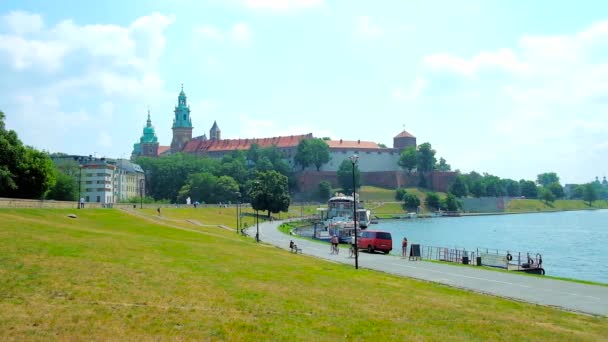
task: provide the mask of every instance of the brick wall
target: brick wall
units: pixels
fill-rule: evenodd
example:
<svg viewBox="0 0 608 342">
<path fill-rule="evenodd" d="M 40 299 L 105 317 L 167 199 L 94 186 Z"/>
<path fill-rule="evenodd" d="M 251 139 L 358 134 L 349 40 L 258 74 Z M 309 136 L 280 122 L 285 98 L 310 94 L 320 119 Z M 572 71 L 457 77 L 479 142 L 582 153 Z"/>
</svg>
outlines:
<svg viewBox="0 0 608 342">
<path fill-rule="evenodd" d="M 407 173 L 403 171 L 383 171 L 381 172 L 362 172 L 361 177 L 364 185 L 376 186 L 386 188 L 409 187 L 415 187 L 419 185 L 419 173 Z M 334 188 L 339 187 L 336 172 L 320 171 L 303 171 L 297 177 L 297 182 L 299 190 L 304 192 L 317 191 L 319 182 L 324 180 L 330 182 Z M 425 174 L 428 185 L 432 190 L 446 192 L 456 177 L 456 172 L 432 172 Z"/>
</svg>

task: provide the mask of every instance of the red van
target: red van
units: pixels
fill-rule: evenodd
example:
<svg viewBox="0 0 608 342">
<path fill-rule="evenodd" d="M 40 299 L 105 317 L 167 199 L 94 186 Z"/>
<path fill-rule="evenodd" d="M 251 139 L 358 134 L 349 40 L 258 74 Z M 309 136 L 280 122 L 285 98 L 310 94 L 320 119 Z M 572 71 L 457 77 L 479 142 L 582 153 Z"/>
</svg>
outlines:
<svg viewBox="0 0 608 342">
<path fill-rule="evenodd" d="M 370 253 L 377 250 L 381 251 L 387 254 L 392 250 L 392 238 L 390 232 L 380 231 L 366 230 L 361 232 L 361 235 L 358 237 L 357 244 L 358 249 L 365 249 Z"/>
</svg>

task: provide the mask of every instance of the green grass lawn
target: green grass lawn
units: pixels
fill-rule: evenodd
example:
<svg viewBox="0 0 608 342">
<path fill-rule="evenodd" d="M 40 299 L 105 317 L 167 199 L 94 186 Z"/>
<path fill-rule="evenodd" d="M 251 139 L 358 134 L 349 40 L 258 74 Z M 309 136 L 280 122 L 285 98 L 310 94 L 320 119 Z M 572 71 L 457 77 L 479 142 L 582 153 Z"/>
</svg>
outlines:
<svg viewBox="0 0 608 342">
<path fill-rule="evenodd" d="M 244 340 L 467 340 L 601 340 L 608 336 L 608 318 L 574 314 L 553 309 L 464 291 L 449 287 L 352 267 L 294 254 L 240 237 L 232 231 L 213 227 L 201 227 L 199 231 L 188 230 L 192 226 L 180 219 L 190 216 L 189 212 L 163 210 L 163 214 L 174 218 L 146 219 L 112 209 L 58 210 L 42 209 L 0 209 L 0 339 L 5 340 Z M 223 224 L 230 214 L 217 211 L 214 216 L 193 218 L 204 223 Z M 77 219 L 66 218 L 72 212 L 79 214 Z"/>
<path fill-rule="evenodd" d="M 517 199 L 509 202 L 505 211 L 512 212 L 544 211 L 559 210 L 572 210 L 595 209 L 604 209 L 608 208 L 608 201 L 594 201 L 590 207 L 586 202 L 579 200 L 557 200 L 554 202 L 548 204 L 540 200 L 534 199 Z"/>
</svg>

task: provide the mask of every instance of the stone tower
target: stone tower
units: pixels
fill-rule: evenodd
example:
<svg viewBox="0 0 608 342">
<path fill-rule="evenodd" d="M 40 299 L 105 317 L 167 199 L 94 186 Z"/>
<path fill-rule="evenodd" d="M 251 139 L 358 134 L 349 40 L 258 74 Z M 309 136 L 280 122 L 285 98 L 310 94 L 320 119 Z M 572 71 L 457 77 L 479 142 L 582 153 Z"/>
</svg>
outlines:
<svg viewBox="0 0 608 342">
<path fill-rule="evenodd" d="M 404 149 L 407 147 L 412 146 L 416 147 L 416 137 L 404 130 L 401 133 L 394 137 L 393 142 L 393 148 L 400 149 Z"/>
<path fill-rule="evenodd" d="M 155 133 L 155 129 L 152 125 L 150 116 L 150 112 L 148 109 L 148 114 L 146 126 L 144 127 L 142 136 L 141 137 L 139 143 L 134 144 L 134 148 L 132 154 L 134 156 L 147 156 L 154 157 L 158 156 L 158 151 L 159 145 L 157 137 Z"/>
<path fill-rule="evenodd" d="M 214 123 L 211 129 L 210 130 L 210 140 L 221 140 L 221 131 L 218 126 L 215 120 Z"/>
<path fill-rule="evenodd" d="M 183 84 L 181 91 L 178 97 L 178 104 L 175 108 L 174 112 L 175 114 L 172 127 L 173 133 L 173 137 L 170 149 L 172 153 L 180 152 L 186 143 L 192 139 L 192 132 L 193 128 L 190 116 L 190 109 L 187 103 L 186 95 L 183 90 Z"/>
</svg>

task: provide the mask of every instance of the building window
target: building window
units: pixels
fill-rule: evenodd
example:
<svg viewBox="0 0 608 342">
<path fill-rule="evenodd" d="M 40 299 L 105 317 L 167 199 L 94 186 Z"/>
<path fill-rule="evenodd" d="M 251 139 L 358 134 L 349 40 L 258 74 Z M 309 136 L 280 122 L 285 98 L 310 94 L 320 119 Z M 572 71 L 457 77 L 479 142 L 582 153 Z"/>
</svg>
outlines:
<svg viewBox="0 0 608 342">
<path fill-rule="evenodd" d="M 99 204 L 100 200 L 100 196 L 96 196 L 97 201 Z"/>
<path fill-rule="evenodd" d="M 86 196 L 85 199 L 86 202 L 89 202 L 90 200 L 89 196 Z"/>
</svg>

